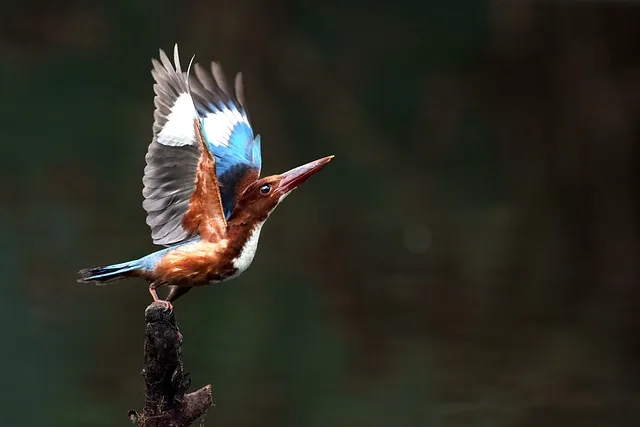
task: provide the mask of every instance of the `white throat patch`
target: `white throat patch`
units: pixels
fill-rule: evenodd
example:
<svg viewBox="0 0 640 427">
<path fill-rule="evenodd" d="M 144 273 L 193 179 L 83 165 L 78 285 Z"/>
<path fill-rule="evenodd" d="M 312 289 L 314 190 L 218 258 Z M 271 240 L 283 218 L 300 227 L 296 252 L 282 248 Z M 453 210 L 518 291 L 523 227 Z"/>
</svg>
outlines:
<svg viewBox="0 0 640 427">
<path fill-rule="evenodd" d="M 245 271 L 251 264 L 257 249 L 261 229 L 264 224 L 264 222 L 257 224 L 252 233 L 248 238 L 246 242 L 239 255 L 232 261 L 233 265 L 238 271 L 234 276 L 238 275 Z"/>
</svg>

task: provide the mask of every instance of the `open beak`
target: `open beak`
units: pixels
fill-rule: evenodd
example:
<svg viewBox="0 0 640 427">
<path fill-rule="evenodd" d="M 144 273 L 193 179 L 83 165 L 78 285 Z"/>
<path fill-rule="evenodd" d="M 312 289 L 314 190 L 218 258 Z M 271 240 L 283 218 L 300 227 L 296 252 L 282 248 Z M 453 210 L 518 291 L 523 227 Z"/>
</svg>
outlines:
<svg viewBox="0 0 640 427">
<path fill-rule="evenodd" d="M 313 175 L 325 167 L 331 160 L 335 156 L 331 155 L 308 163 L 288 171 L 280 175 L 281 180 L 277 191 L 283 195 L 286 195 L 308 179 Z"/>
</svg>

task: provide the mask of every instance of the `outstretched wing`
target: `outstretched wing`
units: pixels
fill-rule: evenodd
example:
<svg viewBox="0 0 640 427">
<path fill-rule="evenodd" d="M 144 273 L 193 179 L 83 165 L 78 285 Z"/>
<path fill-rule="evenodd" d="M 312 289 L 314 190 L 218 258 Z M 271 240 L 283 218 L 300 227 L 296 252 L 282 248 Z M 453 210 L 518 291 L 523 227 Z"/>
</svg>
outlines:
<svg viewBox="0 0 640 427">
<path fill-rule="evenodd" d="M 223 208 L 227 219 L 231 214 L 237 197 L 247 185 L 256 180 L 260 176 L 261 162 L 260 137 L 254 135 L 245 105 L 241 73 L 237 74 L 235 81 L 235 92 L 228 84 L 220 65 L 212 62 L 210 72 L 198 64 L 195 64 L 195 75 L 190 76 L 190 89 L 198 115 L 201 117 L 203 133 L 207 146 L 215 158 Z"/>
<path fill-rule="evenodd" d="M 147 213 L 147 223 L 151 229 L 153 243 L 161 245 L 171 245 L 197 235 L 208 240 L 223 238 L 226 228 L 226 222 L 222 208 L 216 175 L 215 160 L 207 148 L 202 133 L 201 122 L 196 112 L 188 84 L 188 74 L 181 70 L 177 45 L 174 50 L 175 68 L 165 53 L 160 49 L 160 61 L 153 59 L 152 75 L 155 81 L 153 139 L 148 149 L 143 180 L 143 206 Z"/>
</svg>

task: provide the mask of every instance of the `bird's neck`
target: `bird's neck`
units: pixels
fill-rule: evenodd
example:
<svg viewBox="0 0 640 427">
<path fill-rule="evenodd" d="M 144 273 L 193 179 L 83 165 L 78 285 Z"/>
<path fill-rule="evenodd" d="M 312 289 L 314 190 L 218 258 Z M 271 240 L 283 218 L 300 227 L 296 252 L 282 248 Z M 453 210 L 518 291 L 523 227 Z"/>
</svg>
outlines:
<svg viewBox="0 0 640 427">
<path fill-rule="evenodd" d="M 257 230 L 259 232 L 266 219 L 243 217 L 232 217 L 228 220 L 227 227 L 227 240 L 237 242 L 241 244 L 248 239 Z"/>
<path fill-rule="evenodd" d="M 253 260 L 258 244 L 261 229 L 267 219 L 254 219 L 246 218 L 243 220 L 231 218 L 228 224 L 228 244 L 227 249 L 229 258 L 239 273 L 247 269 Z"/>
<path fill-rule="evenodd" d="M 267 219 L 270 213 L 266 213 L 259 212 L 257 213 L 245 208 L 241 208 L 237 207 L 232 211 L 232 215 L 228 218 L 227 222 L 228 234 L 232 235 L 241 231 L 239 230 L 249 230 L 256 227 L 260 224 L 263 224 Z"/>
</svg>

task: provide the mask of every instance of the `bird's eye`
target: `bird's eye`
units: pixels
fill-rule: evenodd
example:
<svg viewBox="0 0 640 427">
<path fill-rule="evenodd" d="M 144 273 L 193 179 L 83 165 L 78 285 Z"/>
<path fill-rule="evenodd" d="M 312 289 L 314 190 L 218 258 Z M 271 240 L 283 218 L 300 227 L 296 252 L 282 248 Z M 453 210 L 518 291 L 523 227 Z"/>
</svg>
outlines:
<svg viewBox="0 0 640 427">
<path fill-rule="evenodd" d="M 263 184 L 259 189 L 260 193 L 264 195 L 268 194 L 271 190 L 271 186 L 268 184 Z"/>
</svg>

